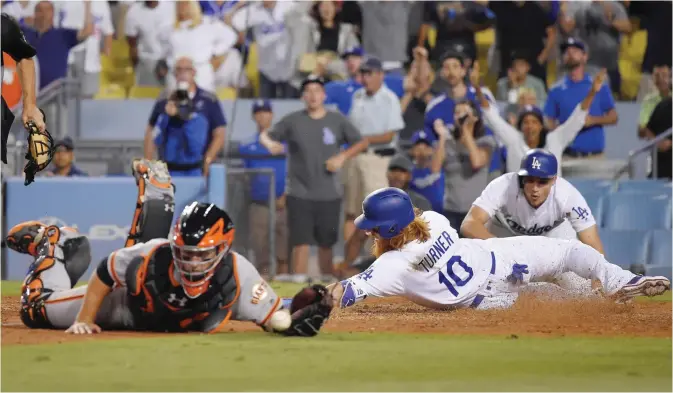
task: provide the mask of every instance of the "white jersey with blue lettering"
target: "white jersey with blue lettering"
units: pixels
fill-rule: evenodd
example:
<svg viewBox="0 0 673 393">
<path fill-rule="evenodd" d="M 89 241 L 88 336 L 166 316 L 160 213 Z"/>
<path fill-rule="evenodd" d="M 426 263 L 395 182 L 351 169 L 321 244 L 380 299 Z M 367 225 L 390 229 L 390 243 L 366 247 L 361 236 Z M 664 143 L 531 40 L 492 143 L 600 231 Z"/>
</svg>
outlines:
<svg viewBox="0 0 673 393">
<path fill-rule="evenodd" d="M 542 236 L 566 238 L 576 238 L 576 234 L 597 224 L 586 201 L 579 191 L 565 179 L 558 177 L 551 189 L 546 201 L 537 208 L 531 207 L 524 195 L 519 183 L 519 176 L 515 173 L 507 173 L 490 182 L 473 204 L 484 210 L 490 217 L 487 227 L 496 237 L 519 236 Z"/>
<path fill-rule="evenodd" d="M 431 238 L 424 242 L 412 241 L 399 250 L 389 251 L 380 256 L 367 270 L 341 283 L 346 287 L 343 306 L 349 306 L 368 297 L 402 296 L 418 304 L 431 308 L 468 307 L 478 292 L 485 287 L 493 266 L 492 255 L 480 240 L 459 239 L 456 231 L 444 216 L 432 211 L 426 211 L 421 215 L 429 224 Z"/>
</svg>

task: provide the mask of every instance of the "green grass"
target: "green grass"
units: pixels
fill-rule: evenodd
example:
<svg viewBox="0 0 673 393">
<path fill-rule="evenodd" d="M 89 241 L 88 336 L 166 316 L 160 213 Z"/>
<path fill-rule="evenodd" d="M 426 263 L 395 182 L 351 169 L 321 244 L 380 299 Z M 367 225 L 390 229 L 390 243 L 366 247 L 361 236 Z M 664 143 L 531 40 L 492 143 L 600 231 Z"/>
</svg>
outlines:
<svg viewBox="0 0 673 393">
<path fill-rule="evenodd" d="M 365 333 L 351 334 L 324 334 L 311 339 L 277 337 L 262 332 L 213 335 L 185 335 L 163 338 L 90 341 L 66 344 L 10 346 L 2 349 L 2 389 L 8 391 L 249 391 L 515 391 L 671 391 L 671 339 L 648 338 L 523 338 Z"/>
</svg>

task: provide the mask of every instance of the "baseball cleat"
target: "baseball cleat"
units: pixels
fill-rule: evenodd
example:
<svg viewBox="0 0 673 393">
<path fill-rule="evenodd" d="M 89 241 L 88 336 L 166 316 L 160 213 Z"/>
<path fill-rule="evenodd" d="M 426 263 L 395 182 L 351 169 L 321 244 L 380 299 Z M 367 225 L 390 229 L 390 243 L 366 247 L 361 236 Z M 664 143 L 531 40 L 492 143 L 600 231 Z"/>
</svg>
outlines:
<svg viewBox="0 0 673 393">
<path fill-rule="evenodd" d="M 617 301 L 625 302 L 637 296 L 646 296 L 651 297 L 660 295 L 670 289 L 670 282 L 666 277 L 660 276 L 636 276 L 619 290 L 615 295 Z"/>
<path fill-rule="evenodd" d="M 165 163 L 159 160 L 133 159 L 132 166 L 133 175 L 138 182 L 141 177 L 145 179 L 150 183 L 161 188 L 167 188 L 171 187 L 171 178 L 167 167 Z"/>
<path fill-rule="evenodd" d="M 10 229 L 6 238 L 5 242 L 9 248 L 20 253 L 27 254 L 33 256 L 37 256 L 37 246 L 43 238 L 44 230 L 46 226 L 42 223 L 37 221 L 28 221 L 18 224 Z"/>
</svg>

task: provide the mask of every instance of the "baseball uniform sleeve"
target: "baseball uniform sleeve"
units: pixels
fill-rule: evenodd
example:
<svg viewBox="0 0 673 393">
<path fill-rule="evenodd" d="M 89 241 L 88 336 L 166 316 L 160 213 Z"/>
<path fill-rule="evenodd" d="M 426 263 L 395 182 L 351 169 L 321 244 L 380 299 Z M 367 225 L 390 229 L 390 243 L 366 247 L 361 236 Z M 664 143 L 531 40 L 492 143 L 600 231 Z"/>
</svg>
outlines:
<svg viewBox="0 0 673 393">
<path fill-rule="evenodd" d="M 596 225 L 595 219 L 585 199 L 577 189 L 569 183 L 565 182 L 561 190 L 563 193 L 567 193 L 567 198 L 564 205 L 564 212 L 574 230 L 578 233 L 592 226 Z"/>
<path fill-rule="evenodd" d="M 101 264 L 97 272 L 100 279 L 108 285 L 111 283 L 115 286 L 126 287 L 126 272 L 131 262 L 138 258 L 144 258 L 152 252 L 156 248 L 161 245 L 166 243 L 167 239 L 154 239 L 145 243 L 139 243 L 134 246 L 120 249 L 111 253 L 106 262 L 104 262 L 106 269 Z"/>
<path fill-rule="evenodd" d="M 1 18 L 2 34 L 1 43 L 2 51 L 7 53 L 11 58 L 17 62 L 22 61 L 20 60 L 31 58 L 36 55 L 36 51 L 27 41 L 19 25 L 15 19 L 3 13 Z"/>
<path fill-rule="evenodd" d="M 477 206 L 484 210 L 491 217 L 504 206 L 506 198 L 507 190 L 514 175 L 516 174 L 507 174 L 499 177 L 490 182 L 477 199 L 473 202 L 473 206 Z"/>
<path fill-rule="evenodd" d="M 273 313 L 281 307 L 281 299 L 266 281 L 262 278 L 257 270 L 249 260 L 235 252 L 236 273 L 240 288 L 240 293 L 238 298 L 232 307 L 232 319 L 240 321 L 251 321 L 261 325 L 267 322 Z"/>
<path fill-rule="evenodd" d="M 404 288 L 402 279 L 404 270 L 401 266 L 400 261 L 394 260 L 394 256 L 388 254 L 384 254 L 367 269 L 361 273 L 339 283 L 344 290 L 340 303 L 341 308 L 349 307 L 369 297 L 381 297 L 398 296 L 404 294 Z"/>
</svg>

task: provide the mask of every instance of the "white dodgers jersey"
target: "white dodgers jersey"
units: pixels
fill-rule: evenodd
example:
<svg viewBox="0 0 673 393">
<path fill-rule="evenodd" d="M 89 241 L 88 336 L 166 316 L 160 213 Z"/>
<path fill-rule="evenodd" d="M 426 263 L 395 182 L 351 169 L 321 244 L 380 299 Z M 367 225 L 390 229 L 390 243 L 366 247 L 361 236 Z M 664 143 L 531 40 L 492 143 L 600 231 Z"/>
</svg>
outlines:
<svg viewBox="0 0 673 393">
<path fill-rule="evenodd" d="M 412 241 L 399 250 L 389 251 L 380 256 L 368 269 L 359 274 L 341 282 L 344 292 L 341 302 L 341 307 L 347 307 L 370 296 L 377 297 L 402 296 L 416 303 L 427 307 L 443 309 L 453 307 L 459 308 L 469 306 L 478 292 L 485 286 L 492 269 L 493 263 L 490 251 L 484 248 L 482 240 L 459 239 L 456 231 L 444 216 L 432 211 L 426 211 L 421 215 L 429 224 L 431 237 L 426 242 Z"/>
<path fill-rule="evenodd" d="M 519 184 L 519 176 L 515 173 L 507 173 L 493 180 L 476 200 L 473 204 L 487 212 L 491 219 L 487 225 L 489 230 L 498 237 L 515 236 L 536 236 L 569 237 L 575 238 L 577 233 L 595 225 L 595 220 L 585 199 L 576 188 L 565 179 L 558 177 L 547 198 L 537 209 L 532 207 L 527 201 Z M 551 233 L 562 231 L 566 221 L 571 225 L 570 235 L 559 236 Z"/>
</svg>

